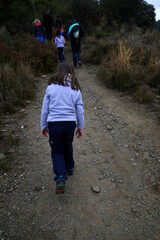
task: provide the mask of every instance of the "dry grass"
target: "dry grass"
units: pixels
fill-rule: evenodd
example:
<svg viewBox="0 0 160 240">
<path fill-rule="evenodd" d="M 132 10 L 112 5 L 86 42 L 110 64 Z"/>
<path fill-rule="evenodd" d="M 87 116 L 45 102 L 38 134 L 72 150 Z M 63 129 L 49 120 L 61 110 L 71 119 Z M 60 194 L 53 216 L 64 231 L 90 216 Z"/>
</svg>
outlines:
<svg viewBox="0 0 160 240">
<path fill-rule="evenodd" d="M 141 86 L 135 91 L 133 95 L 136 100 L 140 103 L 148 103 L 154 100 L 155 96 L 155 92 L 147 85 L 143 85 Z"/>
<path fill-rule="evenodd" d="M 17 146 L 18 144 L 19 146 L 19 141 L 20 141 L 18 137 L 14 137 L 12 133 L 10 132 L 5 136 L 0 136 L 1 144 L 0 143 L 1 151 L 3 152 L 5 156 L 4 158 L 0 160 L 0 171 L 9 171 L 12 167 L 14 161 L 13 157 L 10 153 L 10 149 L 11 150 Z"/>
<path fill-rule="evenodd" d="M 123 41 L 119 41 L 117 48 L 112 48 L 109 53 L 109 57 L 108 55 L 103 61 L 101 65 L 99 75 L 101 79 L 102 77 L 108 87 L 117 88 L 123 90 L 128 90 L 129 88 L 133 88 L 138 80 L 137 77 L 136 65 L 133 53 L 133 51 L 130 46 L 129 48 L 127 45 L 127 41 L 125 39 L 124 43 Z"/>
<path fill-rule="evenodd" d="M 26 65 L 21 62 L 18 67 L 16 71 L 8 64 L 1 66 L 0 73 L 0 85 L 1 103 L 1 107 L 4 112 L 14 112 L 15 108 L 18 106 L 24 106 L 26 101 L 26 100 L 31 99 L 34 97 L 35 88 L 35 84 L 30 66 Z"/>
<path fill-rule="evenodd" d="M 85 39 L 86 43 L 93 44 L 97 44 L 97 39 L 95 35 L 96 34 L 92 34 L 87 36 L 86 37 Z"/>
<path fill-rule="evenodd" d="M 105 56 L 108 52 L 112 45 L 113 44 L 108 44 L 106 40 L 105 39 L 102 39 L 93 41 L 90 44 L 89 42 L 85 41 L 87 44 L 87 47 L 86 44 L 82 46 L 82 58 L 84 63 L 90 63 L 96 65 L 102 64 L 101 63 L 102 61 Z M 89 46 L 88 44 L 89 43 Z"/>
</svg>

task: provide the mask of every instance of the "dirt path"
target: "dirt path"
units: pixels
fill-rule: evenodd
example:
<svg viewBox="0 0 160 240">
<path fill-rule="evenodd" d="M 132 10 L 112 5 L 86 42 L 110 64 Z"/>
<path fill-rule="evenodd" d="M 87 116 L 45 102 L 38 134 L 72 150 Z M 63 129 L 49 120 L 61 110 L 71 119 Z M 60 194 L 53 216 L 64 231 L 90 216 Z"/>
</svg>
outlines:
<svg viewBox="0 0 160 240">
<path fill-rule="evenodd" d="M 17 156 L 19 168 L 16 174 L 12 172 L 1 175 L 1 199 L 0 203 L 1 217 L 0 239 L 7 240 L 64 240 L 149 240 L 160 239 L 160 206 L 159 202 L 160 198 L 160 168 L 160 126 L 156 114 L 146 107 L 135 103 L 127 96 L 107 89 L 96 79 L 94 67 L 83 66 L 75 71 L 81 85 L 83 93 L 83 99 L 85 106 L 85 127 L 83 139 L 74 141 L 74 153 L 76 165 L 75 174 L 68 179 L 65 195 L 56 195 L 53 179 L 52 166 L 48 141 L 40 136 L 40 119 L 41 105 L 47 84 L 48 76 L 40 79 L 36 99 L 27 108 L 25 117 L 18 120 L 16 132 L 20 135 L 21 141 Z M 13 116 L 12 121 L 16 122 Z"/>
</svg>

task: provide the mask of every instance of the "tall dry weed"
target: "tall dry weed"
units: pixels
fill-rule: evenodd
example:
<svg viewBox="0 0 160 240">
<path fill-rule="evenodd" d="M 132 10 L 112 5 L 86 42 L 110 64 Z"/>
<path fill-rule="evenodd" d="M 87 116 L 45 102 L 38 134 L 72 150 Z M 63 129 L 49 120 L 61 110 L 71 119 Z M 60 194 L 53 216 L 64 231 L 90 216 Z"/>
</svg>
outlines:
<svg viewBox="0 0 160 240">
<path fill-rule="evenodd" d="M 153 42 L 148 45 L 148 40 L 147 42 L 145 38 L 139 38 L 138 42 L 132 41 L 136 38 L 130 38 L 123 40 L 119 41 L 116 47 L 112 48 L 108 53 L 108 55 L 104 58 L 100 67 L 99 76 L 105 82 L 108 87 L 115 88 L 125 91 L 129 91 L 134 94 L 135 98 L 141 102 L 145 102 L 152 101 L 156 91 L 153 91 L 152 88 L 153 87 L 157 88 L 157 92 L 160 85 L 160 38 L 155 38 Z"/>
<path fill-rule="evenodd" d="M 117 88 L 123 90 L 127 90 L 132 87 L 135 87 L 137 79 L 136 65 L 134 57 L 132 48 L 127 46 L 128 42 L 126 40 L 124 41 L 119 41 L 117 48 L 112 48 L 109 53 L 109 56 L 103 60 L 103 61 L 100 68 L 99 76 L 104 79 L 104 80 L 109 87 Z M 136 74 L 136 78 L 134 77 Z M 103 72 L 103 74 L 100 73 Z"/>
<path fill-rule="evenodd" d="M 86 36 L 85 41 L 86 43 L 93 44 L 97 44 L 97 40 L 98 41 L 95 35 L 96 34 L 93 34 Z"/>
<path fill-rule="evenodd" d="M 24 106 L 26 101 L 26 100 L 31 99 L 34 97 L 35 85 L 33 78 L 33 77 L 30 66 L 20 63 L 20 64 L 16 72 L 15 71 L 9 64 L 4 64 L 6 65 L 1 66 L 0 73 L 0 93 L 1 97 L 0 101 L 1 103 L 1 107 L 4 112 L 8 111 L 9 112 L 14 112 L 16 107 L 19 106 Z"/>
</svg>

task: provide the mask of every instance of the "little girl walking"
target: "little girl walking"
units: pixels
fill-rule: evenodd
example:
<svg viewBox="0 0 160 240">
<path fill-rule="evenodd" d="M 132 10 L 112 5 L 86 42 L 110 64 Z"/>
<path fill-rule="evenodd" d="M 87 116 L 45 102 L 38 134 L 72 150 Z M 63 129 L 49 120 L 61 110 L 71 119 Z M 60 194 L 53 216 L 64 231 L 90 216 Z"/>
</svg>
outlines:
<svg viewBox="0 0 160 240">
<path fill-rule="evenodd" d="M 65 61 L 64 52 L 64 48 L 65 40 L 63 36 L 61 34 L 60 29 L 57 29 L 56 32 L 55 43 L 57 47 L 58 53 L 59 58 L 60 62 L 64 62 Z"/>
<path fill-rule="evenodd" d="M 75 128 L 77 127 L 76 134 L 77 138 L 81 138 L 83 136 L 84 120 L 84 106 L 82 101 L 82 97 L 81 93 L 80 86 L 74 72 L 72 65 L 65 63 L 60 63 L 56 69 L 52 77 L 50 78 L 46 92 L 43 102 L 41 116 L 41 132 L 42 136 L 47 137 L 47 133 L 49 133 L 49 141 L 51 149 L 51 153 L 53 164 L 53 170 L 56 175 L 54 179 L 56 182 L 56 193 L 59 194 L 64 193 L 65 189 L 65 182 L 68 178 L 67 175 L 72 175 L 74 170 L 73 148 L 72 144 L 74 137 Z"/>
</svg>

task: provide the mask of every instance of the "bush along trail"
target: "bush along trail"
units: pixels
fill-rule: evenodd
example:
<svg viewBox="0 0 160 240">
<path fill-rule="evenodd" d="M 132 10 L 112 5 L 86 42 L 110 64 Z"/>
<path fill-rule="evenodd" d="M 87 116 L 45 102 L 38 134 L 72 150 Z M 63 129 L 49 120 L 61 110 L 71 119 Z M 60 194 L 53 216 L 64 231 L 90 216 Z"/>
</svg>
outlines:
<svg viewBox="0 0 160 240">
<path fill-rule="evenodd" d="M 0 239 L 9 240 L 34 240 L 58 240 L 62 239 L 69 240 L 118 240 L 153 240 L 160 239 L 160 206 L 159 202 L 160 198 L 160 128 L 158 114 L 149 107 L 135 103 L 131 98 L 121 93 L 107 89 L 96 79 L 96 67 L 83 65 L 75 70 L 82 89 L 83 99 L 85 107 L 85 122 L 84 137 L 80 139 L 74 139 L 75 174 L 66 181 L 66 192 L 62 195 L 55 195 L 55 185 L 53 178 L 52 165 L 48 140 L 40 136 L 40 120 L 41 106 L 49 75 L 42 76 L 38 81 L 37 94 L 35 100 L 17 114 L 3 117 L 3 134 L 10 130 L 14 136 L 19 138 L 19 145 L 12 148 L 10 153 L 16 166 L 9 172 L 1 172 L 0 179 L 1 183 L 0 204 L 1 211 L 0 224 Z"/>
</svg>

